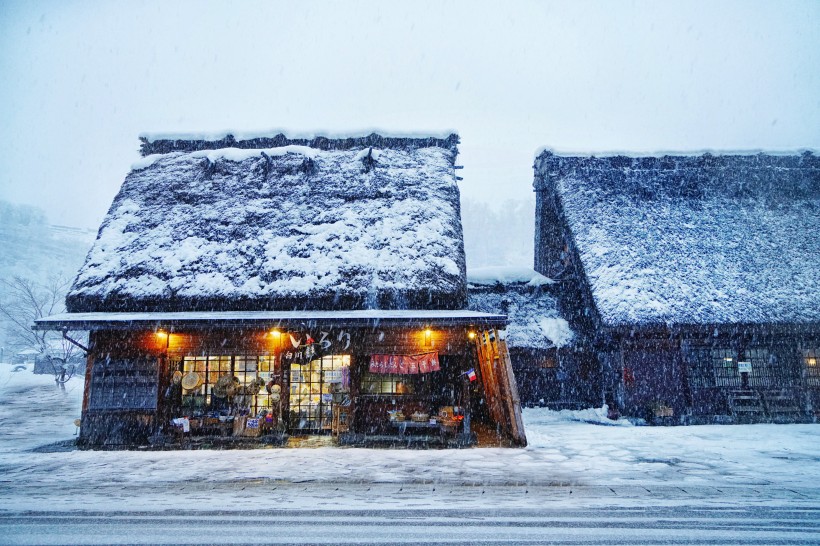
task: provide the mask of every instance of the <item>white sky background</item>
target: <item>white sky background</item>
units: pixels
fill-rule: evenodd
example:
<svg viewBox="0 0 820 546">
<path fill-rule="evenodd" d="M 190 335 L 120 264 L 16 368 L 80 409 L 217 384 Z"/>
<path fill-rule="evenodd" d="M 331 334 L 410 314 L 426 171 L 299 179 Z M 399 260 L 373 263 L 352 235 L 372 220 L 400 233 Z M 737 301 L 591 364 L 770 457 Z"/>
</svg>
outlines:
<svg viewBox="0 0 820 546">
<path fill-rule="evenodd" d="M 0 9 L 0 199 L 42 206 L 54 223 L 97 228 L 137 153 L 139 132 L 198 132 L 283 130 L 292 135 L 308 133 L 366 133 L 373 129 L 412 134 L 456 130 L 461 134 L 462 196 L 492 203 L 531 196 L 532 160 L 538 147 L 572 150 L 820 149 L 820 1 L 658 2 L 303 2 L 20 2 L 1 0 Z"/>
</svg>

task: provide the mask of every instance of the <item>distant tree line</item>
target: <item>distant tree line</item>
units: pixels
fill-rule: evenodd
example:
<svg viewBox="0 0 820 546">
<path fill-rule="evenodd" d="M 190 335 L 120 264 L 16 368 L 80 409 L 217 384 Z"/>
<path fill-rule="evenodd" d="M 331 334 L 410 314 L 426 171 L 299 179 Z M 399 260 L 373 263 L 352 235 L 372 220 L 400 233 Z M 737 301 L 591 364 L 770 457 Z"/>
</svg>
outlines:
<svg viewBox="0 0 820 546">
<path fill-rule="evenodd" d="M 535 199 L 505 200 L 498 206 L 462 197 L 461 203 L 466 257 L 468 269 L 491 266 L 506 266 L 533 267 L 535 203 Z"/>
</svg>

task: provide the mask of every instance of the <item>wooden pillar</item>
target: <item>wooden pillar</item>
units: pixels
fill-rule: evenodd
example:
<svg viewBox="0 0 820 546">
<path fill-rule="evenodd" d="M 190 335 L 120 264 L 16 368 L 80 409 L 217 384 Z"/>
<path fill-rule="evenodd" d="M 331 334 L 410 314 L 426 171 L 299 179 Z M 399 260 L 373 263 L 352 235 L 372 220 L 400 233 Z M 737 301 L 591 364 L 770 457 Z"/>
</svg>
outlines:
<svg viewBox="0 0 820 546">
<path fill-rule="evenodd" d="M 94 365 L 96 360 L 95 355 L 96 339 L 97 333 L 93 331 L 89 333 L 89 345 L 86 357 L 86 369 L 84 379 L 83 400 L 81 410 L 81 419 L 84 425 L 84 417 L 89 407 L 90 401 L 90 388 Z M 82 437 L 82 424 L 81 426 L 80 436 Z"/>
<path fill-rule="evenodd" d="M 492 350 L 488 331 L 481 331 L 476 339 L 480 371 L 486 399 L 491 417 L 496 423 L 503 424 L 503 413 L 501 409 L 498 394 L 498 386 L 492 363 Z"/>
</svg>

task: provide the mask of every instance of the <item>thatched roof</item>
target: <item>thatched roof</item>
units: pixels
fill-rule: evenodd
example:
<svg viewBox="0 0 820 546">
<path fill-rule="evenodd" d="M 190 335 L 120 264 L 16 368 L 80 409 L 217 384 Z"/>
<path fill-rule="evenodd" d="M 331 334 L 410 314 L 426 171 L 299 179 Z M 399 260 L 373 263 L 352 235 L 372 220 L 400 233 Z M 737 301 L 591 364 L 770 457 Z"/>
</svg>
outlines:
<svg viewBox="0 0 820 546">
<path fill-rule="evenodd" d="M 807 152 L 799 155 L 720 155 L 641 157 L 567 157 L 544 152 L 536 160 L 535 188 L 556 195 L 558 212 L 574 244 L 595 305 L 604 325 L 820 323 L 820 158 Z"/>
<path fill-rule="evenodd" d="M 173 152 L 149 155 L 133 166 L 103 223 L 96 241 L 67 298 L 69 312 L 305 309 L 443 309 L 464 307 L 466 294 L 464 251 L 454 164 L 458 136 L 443 139 L 384 139 L 376 135 L 362 139 L 347 139 L 329 145 L 326 138 L 322 149 L 275 137 L 260 144 L 276 143 L 276 148 L 213 148 L 216 144 L 200 141 L 173 140 Z M 145 142 L 143 152 L 166 151 L 166 141 Z M 370 147 L 374 141 L 390 147 Z"/>
<path fill-rule="evenodd" d="M 488 267 L 468 270 L 468 306 L 470 310 L 488 313 L 505 313 L 508 318 L 508 324 L 506 329 L 507 343 L 510 348 L 531 349 L 546 349 L 554 347 L 563 347 L 576 338 L 568 323 L 558 312 L 556 298 L 550 290 L 554 282 L 530 269 L 506 267 Z"/>
</svg>

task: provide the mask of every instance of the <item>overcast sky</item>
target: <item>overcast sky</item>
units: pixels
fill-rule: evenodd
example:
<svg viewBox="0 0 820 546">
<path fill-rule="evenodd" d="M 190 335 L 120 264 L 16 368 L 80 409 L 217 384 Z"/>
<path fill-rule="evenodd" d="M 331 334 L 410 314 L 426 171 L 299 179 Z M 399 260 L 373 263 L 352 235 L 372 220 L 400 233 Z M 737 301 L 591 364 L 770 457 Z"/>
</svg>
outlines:
<svg viewBox="0 0 820 546">
<path fill-rule="evenodd" d="M 531 196 L 532 161 L 537 149 L 547 147 L 565 151 L 748 149 L 820 149 L 820 1 L 720 2 L 383 2 L 49 2 L 0 0 L 0 199 L 42 206 L 54 223 L 96 229 L 138 152 L 138 133 L 149 132 L 284 131 L 293 135 L 309 133 L 367 133 L 372 129 L 414 134 L 455 130 L 461 135 L 462 195 L 492 203 Z"/>
</svg>

